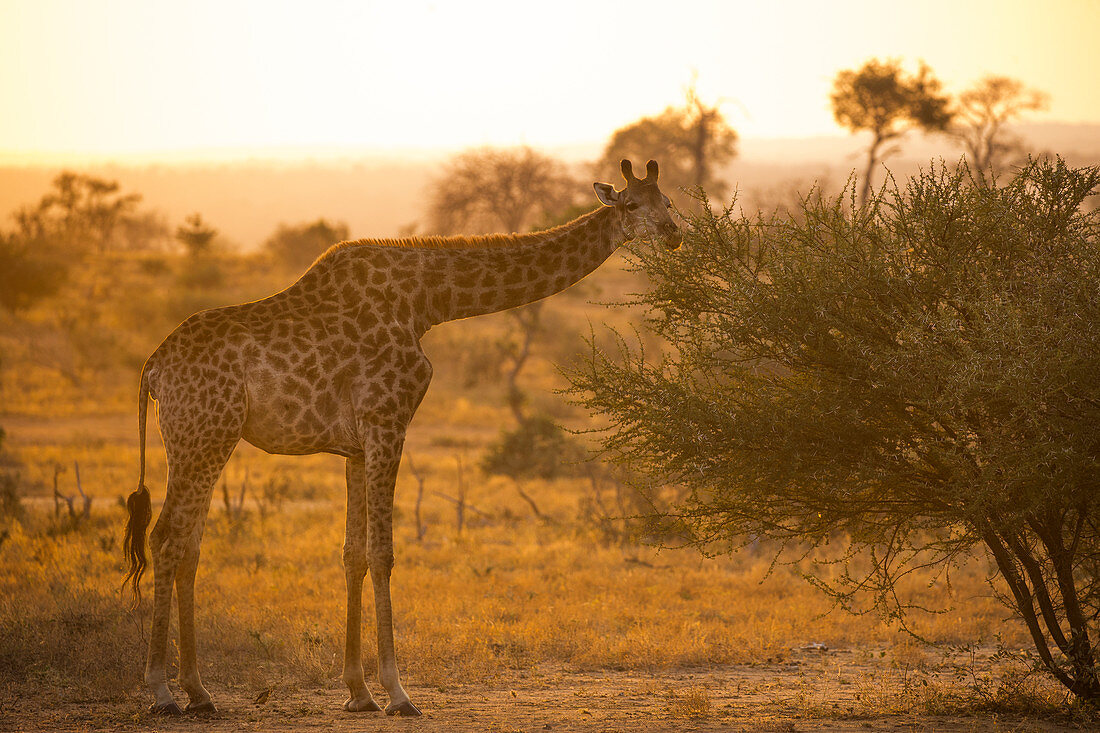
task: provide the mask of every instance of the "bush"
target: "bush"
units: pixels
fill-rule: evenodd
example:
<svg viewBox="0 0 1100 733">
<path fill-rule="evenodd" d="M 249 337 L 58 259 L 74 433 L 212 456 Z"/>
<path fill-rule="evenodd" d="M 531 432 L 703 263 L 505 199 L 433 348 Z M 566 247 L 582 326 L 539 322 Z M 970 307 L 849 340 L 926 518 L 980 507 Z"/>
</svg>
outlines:
<svg viewBox="0 0 1100 733">
<path fill-rule="evenodd" d="M 854 550 L 813 580 L 849 608 L 857 595 L 870 590 L 875 607 L 892 619 L 912 608 L 897 590 L 899 581 L 918 568 L 948 568 L 976 547 L 987 547 L 1007 590 L 1002 600 L 1026 623 L 1044 668 L 1078 697 L 1100 699 L 1096 647 L 1100 607 L 1100 388 L 1100 215 L 1082 205 L 1100 182 L 1098 168 L 1072 170 L 1060 161 L 1033 162 L 1003 187 L 940 165 L 880 194 L 865 207 L 855 207 L 853 190 L 835 199 L 805 199 L 800 216 L 750 219 L 708 209 L 693 219 L 680 252 L 638 247 L 632 255 L 652 285 L 640 298 L 651 328 L 674 347 L 658 362 L 621 339 L 618 356 L 593 348 L 591 361 L 571 374 L 573 393 L 580 402 L 611 421 L 602 445 L 611 456 L 654 480 L 683 489 L 669 514 L 689 528 L 695 543 L 735 542 L 741 533 L 813 547 L 847 535 Z"/>
<path fill-rule="evenodd" d="M 481 463 L 482 468 L 487 474 L 507 476 L 517 480 L 535 478 L 548 480 L 573 474 L 576 464 L 586 459 L 585 451 L 547 416 L 533 416 L 525 419 L 516 430 L 503 432 L 497 441 L 489 447 Z"/>
</svg>

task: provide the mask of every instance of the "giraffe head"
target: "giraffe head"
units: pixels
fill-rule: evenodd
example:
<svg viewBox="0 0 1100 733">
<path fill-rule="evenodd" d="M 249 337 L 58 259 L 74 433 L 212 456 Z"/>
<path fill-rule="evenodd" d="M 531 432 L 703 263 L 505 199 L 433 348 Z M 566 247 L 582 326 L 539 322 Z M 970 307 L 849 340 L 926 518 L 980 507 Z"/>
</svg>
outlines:
<svg viewBox="0 0 1100 733">
<path fill-rule="evenodd" d="M 634 176 L 631 161 L 624 159 L 621 163 L 621 170 L 627 186 L 617 192 L 611 184 L 597 182 L 593 184 L 597 196 L 603 204 L 615 207 L 619 214 L 622 226 L 628 238 L 645 240 L 655 243 L 661 243 L 674 250 L 681 244 L 681 233 L 670 216 L 671 202 L 658 188 L 658 164 L 653 159 L 647 162 L 645 179 L 639 179 Z"/>
</svg>

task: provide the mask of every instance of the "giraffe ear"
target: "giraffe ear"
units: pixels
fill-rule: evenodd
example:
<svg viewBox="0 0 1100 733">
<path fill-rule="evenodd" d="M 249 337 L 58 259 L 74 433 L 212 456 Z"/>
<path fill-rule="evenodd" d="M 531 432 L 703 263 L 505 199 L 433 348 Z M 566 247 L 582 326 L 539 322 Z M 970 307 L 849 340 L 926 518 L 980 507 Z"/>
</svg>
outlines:
<svg viewBox="0 0 1100 733">
<path fill-rule="evenodd" d="M 595 182 L 593 186 L 598 199 L 604 204 L 608 206 L 613 206 L 619 203 L 620 199 L 620 194 L 614 189 L 612 185 L 605 183 Z"/>
</svg>

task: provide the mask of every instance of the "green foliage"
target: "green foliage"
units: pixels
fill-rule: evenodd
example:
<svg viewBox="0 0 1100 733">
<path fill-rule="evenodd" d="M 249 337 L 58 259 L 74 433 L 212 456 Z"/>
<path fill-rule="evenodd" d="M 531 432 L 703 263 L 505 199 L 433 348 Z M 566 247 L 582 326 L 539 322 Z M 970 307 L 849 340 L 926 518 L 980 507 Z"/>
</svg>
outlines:
<svg viewBox="0 0 1100 733">
<path fill-rule="evenodd" d="M 506 476 L 517 480 L 535 478 L 547 480 L 574 474 L 576 465 L 586 458 L 585 451 L 548 417 L 537 415 L 525 418 L 516 430 L 503 432 L 498 440 L 489 447 L 480 465 L 487 474 Z"/>
<path fill-rule="evenodd" d="M 800 216 L 750 219 L 708 209 L 693 219 L 681 251 L 638 248 L 632 254 L 652 285 L 640 299 L 650 328 L 675 348 L 658 361 L 621 339 L 618 356 L 594 348 L 590 362 L 570 375 L 576 399 L 611 422 L 603 442 L 608 454 L 654 480 L 682 489 L 671 514 L 692 530 L 695 543 L 734 542 L 742 532 L 812 548 L 841 532 L 852 540 L 852 553 L 813 579 L 848 608 L 867 591 L 878 610 L 898 619 L 911 607 L 898 583 L 917 568 L 947 568 L 978 544 L 987 546 L 1008 589 L 1003 599 L 1026 623 L 1045 668 L 1079 697 L 1100 698 L 1094 647 L 1100 603 L 1100 432 L 1100 288 L 1100 216 L 1082 204 L 1100 182 L 1100 169 L 1070 170 L 1061 160 L 1033 162 L 1003 188 L 971 176 L 967 169 L 934 168 L 856 208 L 853 190 L 838 199 L 806 198 Z"/>
<path fill-rule="evenodd" d="M 349 239 L 348 226 L 342 222 L 329 223 L 322 218 L 310 223 L 295 225 L 280 224 L 275 232 L 264 244 L 264 249 L 273 256 L 277 264 L 290 271 L 299 272 L 309 267 L 315 259 L 327 250 L 332 244 Z"/>
</svg>

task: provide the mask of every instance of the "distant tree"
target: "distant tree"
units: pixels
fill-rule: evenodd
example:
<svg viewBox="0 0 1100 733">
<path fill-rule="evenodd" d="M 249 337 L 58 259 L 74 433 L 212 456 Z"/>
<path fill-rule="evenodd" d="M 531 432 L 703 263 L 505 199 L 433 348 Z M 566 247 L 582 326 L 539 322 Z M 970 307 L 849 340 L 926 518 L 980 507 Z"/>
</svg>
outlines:
<svg viewBox="0 0 1100 733">
<path fill-rule="evenodd" d="M 67 280 L 68 270 L 65 258 L 39 239 L 29 238 L 20 233 L 0 233 L 0 306 L 11 312 L 23 310 L 56 293 Z"/>
<path fill-rule="evenodd" d="M 980 174 L 1001 169 L 1009 155 L 1023 152 L 1023 145 L 1020 139 L 1007 133 L 1004 126 L 1026 112 L 1044 109 L 1049 102 L 1049 94 L 1028 87 L 1018 80 L 1003 76 L 987 75 L 959 95 L 955 122 L 951 128 L 951 134 L 961 141 L 966 149 L 972 168 Z"/>
<path fill-rule="evenodd" d="M 184 248 L 186 253 L 192 258 L 204 256 L 211 253 L 213 241 L 218 232 L 204 221 L 200 213 L 194 213 L 185 219 L 185 223 L 176 228 L 175 238 Z"/>
<path fill-rule="evenodd" d="M 68 171 L 64 171 L 52 180 L 52 190 L 42 197 L 37 205 L 24 208 L 15 214 L 21 235 L 31 239 L 49 239 L 75 253 L 91 250 L 99 254 L 116 247 L 120 224 L 131 217 L 142 196 L 138 194 L 120 194 L 120 183 Z"/>
<path fill-rule="evenodd" d="M 534 415 L 523 420 L 516 429 L 502 432 L 498 440 L 489 447 L 481 463 L 482 470 L 491 475 L 501 475 L 517 479 L 552 479 L 573 474 L 577 464 L 585 460 L 587 453 L 580 445 L 549 418 L 543 415 Z"/>
<path fill-rule="evenodd" d="M 441 234 L 504 232 L 525 232 L 538 222 L 555 217 L 573 204 L 583 188 L 558 160 L 527 147 L 507 148 L 486 147 L 461 153 L 445 164 L 442 174 L 432 183 L 428 220 L 431 231 Z"/>
<path fill-rule="evenodd" d="M 927 131 L 942 131 L 951 123 L 950 99 L 941 93 L 941 85 L 923 61 L 915 75 L 905 74 L 898 60 L 871 59 L 857 70 L 841 70 L 835 77 L 830 97 L 835 118 L 839 124 L 854 132 L 867 131 L 873 135 L 860 191 L 860 202 L 866 204 L 876 163 L 897 151 L 897 146 L 883 150 L 883 145 L 902 136 L 910 129 L 917 128 Z"/>
<path fill-rule="evenodd" d="M 889 618 L 901 619 L 921 602 L 900 582 L 915 571 L 945 573 L 983 545 L 1003 580 L 1000 599 L 1026 624 L 1042 666 L 1079 698 L 1100 701 L 1100 431 L 1100 212 L 1087 213 L 1082 203 L 1100 187 L 1100 168 L 1070 169 L 1061 160 L 1033 162 L 1008 184 L 998 188 L 960 168 L 935 167 L 852 212 L 844 197 L 805 201 L 803 216 L 752 219 L 706 210 L 692 221 L 679 251 L 637 247 L 632 256 L 652 285 L 640 298 L 652 329 L 672 346 L 659 359 L 621 339 L 615 352 L 593 348 L 591 359 L 570 373 L 573 395 L 610 425 L 602 440 L 606 454 L 679 497 L 661 518 L 681 525 L 690 539 L 710 553 L 756 535 L 772 538 L 801 556 L 840 537 L 849 542 L 813 581 L 849 609 L 867 598 Z"/>
<path fill-rule="evenodd" d="M 643 118 L 614 132 L 598 165 L 600 175 L 614 179 L 618 174 L 621 159 L 643 160 L 654 159 L 660 162 L 662 189 L 672 193 L 683 188 L 701 187 L 712 196 L 720 196 L 726 191 L 726 183 L 715 173 L 736 156 L 738 135 L 725 119 L 718 105 L 707 105 L 702 101 L 694 84 L 687 89 L 685 103 L 679 107 L 670 106 L 658 115 Z"/>
<path fill-rule="evenodd" d="M 291 271 L 300 271 L 309 267 L 317 257 L 324 253 L 331 245 L 349 239 L 349 231 L 347 225 L 342 222 L 330 223 L 322 218 L 314 222 L 292 226 L 280 223 L 275 233 L 263 244 L 265 250 L 272 255 L 276 262 Z"/>
<path fill-rule="evenodd" d="M 117 237 L 118 247 L 130 251 L 168 250 L 173 240 L 172 233 L 162 213 L 155 211 L 143 211 L 127 217 L 121 220 Z"/>
<path fill-rule="evenodd" d="M 507 334 L 500 343 L 501 351 L 508 363 L 505 367 L 506 389 L 506 400 L 518 424 L 524 423 L 527 418 L 526 411 L 527 396 L 519 386 L 518 379 L 531 354 L 533 345 L 543 330 L 541 319 L 544 301 L 537 301 L 521 307 L 509 310 L 510 326 Z"/>
</svg>

